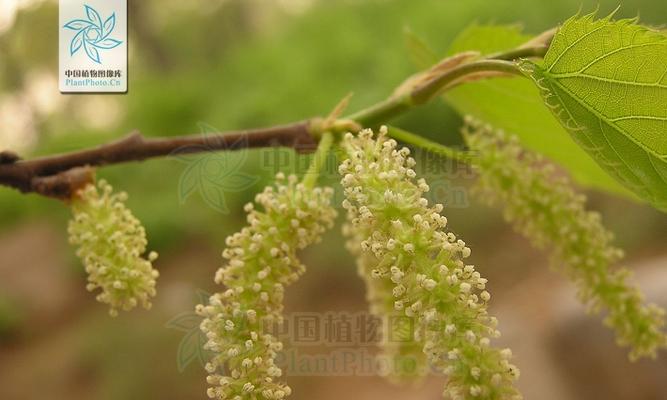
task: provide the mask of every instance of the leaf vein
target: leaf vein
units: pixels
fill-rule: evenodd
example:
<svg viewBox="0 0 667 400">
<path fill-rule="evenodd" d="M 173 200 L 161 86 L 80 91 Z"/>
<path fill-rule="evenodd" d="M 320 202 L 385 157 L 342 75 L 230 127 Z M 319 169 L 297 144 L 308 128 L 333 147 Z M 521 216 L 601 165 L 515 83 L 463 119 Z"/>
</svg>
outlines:
<svg viewBox="0 0 667 400">
<path fill-rule="evenodd" d="M 564 79 L 569 78 L 574 79 L 578 78 L 587 79 L 610 83 L 623 85 L 627 85 L 639 87 L 651 87 L 656 88 L 667 89 L 667 85 L 658 83 L 662 81 L 662 77 L 657 83 L 651 83 L 631 81 L 627 81 L 619 79 L 603 77 L 598 76 L 584 73 L 575 72 L 573 73 L 561 73 L 551 74 L 551 76 L 555 78 Z"/>
<path fill-rule="evenodd" d="M 597 63 L 610 56 L 623 51 L 638 48 L 652 46 L 663 46 L 667 47 L 667 43 L 663 42 L 651 42 L 647 43 L 643 43 L 633 45 L 623 46 L 609 52 L 603 54 L 597 57 L 590 62 L 579 70 L 578 73 L 581 73 L 585 71 L 589 68 L 593 66 Z"/>
<path fill-rule="evenodd" d="M 572 91 L 557 80 L 553 78 L 553 84 L 557 85 L 561 89 L 569 94 L 571 98 L 589 111 L 593 114 L 598 118 L 604 120 L 610 119 L 606 115 L 601 114 L 599 110 L 587 103 L 580 100 Z M 610 126 L 612 126 L 619 132 L 646 151 L 650 153 L 659 158 L 663 158 L 664 157 L 658 154 L 653 150 L 649 148 L 645 145 L 616 125 L 614 124 Z"/>
<path fill-rule="evenodd" d="M 628 116 L 624 116 L 613 118 L 612 118 L 607 119 L 611 122 L 615 122 L 627 120 L 648 120 L 667 121 L 667 117 L 656 116 L 646 115 L 626 115 Z"/>
<path fill-rule="evenodd" d="M 598 27 L 583 35 L 568 45 L 556 58 L 552 63 L 547 72 L 550 72 L 553 68 L 553 67 L 557 65 L 561 58 L 567 53 L 577 44 L 587 37 L 604 28 L 605 26 L 603 25 L 599 27 Z"/>
</svg>

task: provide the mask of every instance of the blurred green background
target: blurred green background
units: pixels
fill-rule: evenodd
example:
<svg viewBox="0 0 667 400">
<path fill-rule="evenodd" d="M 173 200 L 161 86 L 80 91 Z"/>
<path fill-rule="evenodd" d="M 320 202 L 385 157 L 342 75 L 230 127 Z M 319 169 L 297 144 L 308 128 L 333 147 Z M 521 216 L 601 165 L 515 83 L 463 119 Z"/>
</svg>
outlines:
<svg viewBox="0 0 667 400">
<path fill-rule="evenodd" d="M 0 4 L 0 149 L 15 149 L 26 157 L 78 149 L 111 140 L 138 128 L 146 136 L 166 136 L 200 132 L 202 126 L 225 130 L 266 126 L 327 114 L 347 93 L 354 92 L 349 109 L 356 110 L 386 98 L 397 84 L 415 71 L 405 44 L 404 31 L 407 27 L 443 55 L 458 32 L 473 23 L 521 24 L 527 32 L 538 34 L 581 10 L 609 13 L 619 5 L 619 1 L 393 0 L 129 0 L 129 93 L 125 95 L 60 95 L 57 86 L 57 1 L 3 0 Z M 240 173 L 259 178 L 224 195 L 229 213 L 217 211 L 196 192 L 181 202 L 178 185 L 186 166 L 173 158 L 105 168 L 97 174 L 131 195 L 128 204 L 148 230 L 150 247 L 162 254 L 156 265 L 162 272 L 154 311 L 136 311 L 112 320 L 84 289 L 85 276 L 66 241 L 67 208 L 57 202 L 0 188 L 0 399 L 147 399 L 185 399 L 205 397 L 204 372 L 195 361 L 180 373 L 177 366 L 178 348 L 185 333 L 169 327 L 168 321 L 190 312 L 197 301 L 197 290 L 216 291 L 212 276 L 218 266 L 225 236 L 243 225 L 242 207 L 278 169 L 301 171 L 308 161 L 287 151 L 266 150 L 216 158 L 216 162 L 238 164 Z M 509 330 L 508 341 L 534 342 L 534 348 L 519 347 L 517 364 L 525 370 L 521 383 L 525 393 L 541 397 L 554 386 L 564 398 L 626 398 L 667 399 L 664 381 L 645 378 L 665 371 L 665 357 L 654 363 L 629 364 L 597 321 L 566 324 L 584 315 L 581 309 L 565 313 L 554 303 L 570 286 L 546 268 L 546 259 L 504 225 L 497 211 L 484 208 L 466 198 L 470 174 L 453 174 L 448 164 L 443 172 L 424 171 L 464 196 L 447 212 L 452 226 L 473 247 L 474 261 L 490 279 L 503 328 Z M 357 279 L 353 260 L 342 250 L 342 239 L 336 229 L 322 244 L 304 254 L 309 273 L 288 296 L 289 311 L 363 310 L 363 284 Z M 591 192 L 591 206 L 601 211 L 642 281 L 655 264 L 666 269 L 667 216 L 640 204 Z M 293 380 L 294 398 L 334 399 L 346 393 L 362 398 L 435 398 L 442 382 L 435 378 L 420 389 L 395 389 L 374 377 L 325 377 Z M 398 119 L 397 124 L 449 144 L 457 144 L 460 116 L 440 100 Z M 618 16 L 640 16 L 643 23 L 659 26 L 667 22 L 667 10 L 663 0 L 623 1 Z M 581 359 L 563 357 L 563 350 L 589 353 L 593 368 L 581 368 Z M 573 329 L 585 330 L 593 344 L 572 339 Z M 337 178 L 332 164 L 325 179 L 334 184 Z M 535 347 L 547 355 L 536 361 Z M 648 379 L 639 390 L 636 377 Z"/>
</svg>

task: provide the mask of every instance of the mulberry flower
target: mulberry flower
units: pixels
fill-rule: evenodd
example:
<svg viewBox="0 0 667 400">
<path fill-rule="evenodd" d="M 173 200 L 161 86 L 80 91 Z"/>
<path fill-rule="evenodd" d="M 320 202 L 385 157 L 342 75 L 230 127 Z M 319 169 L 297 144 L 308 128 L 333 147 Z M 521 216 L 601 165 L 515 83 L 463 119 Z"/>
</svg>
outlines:
<svg viewBox="0 0 667 400">
<path fill-rule="evenodd" d="M 372 254 L 362 252 L 359 245 L 365 238 L 359 235 L 359 231 L 355 229 L 349 222 L 343 225 L 343 234 L 349 238 L 345 246 L 357 259 L 358 275 L 364 280 L 366 288 L 366 299 L 369 304 L 370 313 L 382 320 L 382 335 L 381 356 L 387 360 L 387 365 L 392 366 L 386 374 L 389 379 L 397 383 L 401 383 L 423 377 L 428 369 L 428 361 L 422 349 L 423 345 L 420 339 L 420 332 L 416 327 L 416 318 L 398 314 L 394 309 L 394 284 L 389 280 L 375 278 L 376 260 Z"/>
<path fill-rule="evenodd" d="M 346 135 L 343 146 L 348 158 L 339 166 L 346 197 L 343 205 L 347 210 L 350 223 L 349 233 L 361 239 L 356 245 L 360 254 L 370 257 L 373 267 L 371 274 L 373 279 L 392 285 L 393 309 L 416 321 L 421 332 L 419 339 L 423 344 L 423 350 L 431 364 L 449 377 L 444 394 L 453 399 L 471 398 L 488 399 L 512 399 L 521 397 L 513 384 L 519 373 L 517 368 L 510 363 L 511 353 L 510 349 L 500 350 L 490 345 L 490 340 L 499 336 L 496 319 L 486 311 L 490 295 L 485 289 L 486 281 L 465 259 L 470 256 L 470 249 L 452 233 L 446 230 L 447 218 L 441 215 L 444 206 L 437 204 L 430 206 L 422 195 L 430 189 L 423 179 L 416 180 L 415 162 L 407 148 L 398 149 L 395 141 L 386 137 L 386 128 L 382 128 L 376 140 L 370 130 L 363 131 L 356 137 L 350 134 Z"/>
<path fill-rule="evenodd" d="M 205 319 L 200 326 L 208 340 L 204 347 L 214 354 L 206 366 L 210 386 L 207 393 L 210 398 L 225 399 L 281 399 L 292 393 L 288 385 L 278 381 L 283 372 L 275 363 L 276 355 L 282 348 L 282 343 L 263 328 L 266 324 L 273 325 L 282 323 L 283 297 L 285 287 L 296 280 L 306 270 L 296 256 L 297 251 L 319 241 L 323 232 L 333 226 L 336 213 L 331 205 L 332 189 L 310 188 L 298 182 L 295 176 L 290 176 L 285 183 L 284 174 L 278 174 L 276 187 L 267 187 L 254 201 L 263 209 L 257 211 L 252 203 L 245 205 L 248 225 L 239 232 L 227 238 L 223 257 L 227 260 L 224 266 L 217 271 L 214 281 L 225 286 L 225 290 L 210 297 L 208 305 L 197 305 L 197 313 Z"/>
<path fill-rule="evenodd" d="M 523 149 L 515 138 L 468 118 L 464 136 L 469 146 L 478 156 L 473 160 L 479 175 L 476 193 L 489 204 L 501 204 L 504 208 L 504 217 L 513 224 L 516 230 L 527 238 L 537 247 L 543 248 L 548 246 L 552 248 L 552 263 L 563 268 L 567 276 L 577 284 L 579 298 L 595 312 L 606 310 L 605 323 L 615 330 L 619 344 L 631 346 L 630 358 L 635 359 L 641 356 L 655 356 L 658 348 L 667 346 L 667 338 L 663 332 L 664 322 L 664 311 L 653 304 L 646 305 L 639 289 L 629 283 L 630 272 L 623 268 L 612 268 L 623 256 L 622 251 L 611 244 L 614 235 L 602 226 L 600 214 L 585 210 L 585 197 L 574 192 L 567 178 L 556 174 L 554 167 L 540 156 Z"/>
<path fill-rule="evenodd" d="M 157 253 L 149 252 L 147 260 L 141 256 L 145 253 L 147 242 L 145 230 L 141 224 L 123 204 L 128 196 L 123 192 L 113 195 L 111 186 L 102 179 L 97 186 L 89 184 L 78 192 L 71 205 L 73 216 L 68 227 L 70 243 L 79 247 L 75 253 L 82 261 L 88 274 L 87 290 L 92 291 L 100 288 L 102 292 L 97 295 L 97 300 L 110 305 L 110 314 L 115 317 L 119 310 L 130 310 L 139 304 L 148 309 L 151 305 L 150 298 L 156 295 L 156 278 L 160 275 L 151 265 L 157 258 Z"/>
</svg>

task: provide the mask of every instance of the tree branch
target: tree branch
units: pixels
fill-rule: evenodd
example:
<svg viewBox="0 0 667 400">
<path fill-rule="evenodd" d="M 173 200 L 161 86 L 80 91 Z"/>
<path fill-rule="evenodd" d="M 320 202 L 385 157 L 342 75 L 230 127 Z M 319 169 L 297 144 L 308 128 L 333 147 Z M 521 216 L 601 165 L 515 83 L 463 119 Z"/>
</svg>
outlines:
<svg viewBox="0 0 667 400">
<path fill-rule="evenodd" d="M 139 132 L 134 132 L 120 140 L 89 149 L 24 161 L 20 161 L 16 155 L 10 152 L 0 153 L 0 184 L 14 188 L 24 193 L 34 192 L 42 195 L 64 199 L 69 198 L 79 186 L 84 176 L 78 168 L 108 165 L 132 161 L 140 161 L 150 158 L 169 155 L 175 152 L 181 154 L 220 150 L 236 150 L 241 148 L 234 145 L 239 142 L 245 143 L 243 148 L 252 148 L 277 146 L 293 148 L 301 152 L 314 151 L 317 144 L 311 133 L 311 121 L 304 121 L 291 124 L 261 129 L 236 131 L 211 135 L 198 135 L 153 139 L 144 138 Z"/>
<path fill-rule="evenodd" d="M 439 69 L 440 63 L 423 73 L 425 80 L 416 84 L 408 91 L 399 95 L 395 95 L 384 101 L 346 117 L 364 126 L 373 126 L 388 120 L 415 106 L 423 104 L 429 101 L 437 95 L 449 89 L 466 80 L 477 80 L 489 77 L 523 75 L 515 63 L 507 60 L 515 60 L 519 58 L 538 57 L 544 54 L 546 50 L 544 45 L 540 44 L 535 47 L 527 47 L 523 46 L 517 49 L 484 57 L 474 61 L 460 63 L 456 62 L 449 68 Z M 448 62 L 447 58 L 443 62 Z"/>
</svg>

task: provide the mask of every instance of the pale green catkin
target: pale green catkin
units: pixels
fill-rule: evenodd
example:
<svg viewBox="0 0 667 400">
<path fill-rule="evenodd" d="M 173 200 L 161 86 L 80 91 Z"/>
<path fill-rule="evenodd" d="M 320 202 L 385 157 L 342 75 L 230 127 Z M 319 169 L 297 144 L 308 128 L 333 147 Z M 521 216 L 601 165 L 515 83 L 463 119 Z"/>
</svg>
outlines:
<svg viewBox="0 0 667 400">
<path fill-rule="evenodd" d="M 344 223 L 343 228 L 343 234 L 348 238 L 346 246 L 350 253 L 356 256 L 359 276 L 364 280 L 366 288 L 366 297 L 371 314 L 382 321 L 380 350 L 388 368 L 384 373 L 388 379 L 396 383 L 407 383 L 423 377 L 428 371 L 428 361 L 422 349 L 421 332 L 416 329 L 416 318 L 406 316 L 394 310 L 393 282 L 385 279 L 377 279 L 372 275 L 377 263 L 375 257 L 371 254 L 362 252 L 359 245 L 365 238 L 360 236 L 358 231 L 349 223 Z"/>
<path fill-rule="evenodd" d="M 585 210 L 585 197 L 574 192 L 568 179 L 556 173 L 554 166 L 538 155 L 522 148 L 517 139 L 469 118 L 463 132 L 466 142 L 473 152 L 472 162 L 479 175 L 475 191 L 479 197 L 490 204 L 499 204 L 503 206 L 505 219 L 513 223 L 515 229 L 540 248 L 548 247 L 552 248 L 552 261 L 555 266 L 562 267 L 569 278 L 576 283 L 579 297 L 595 312 L 606 310 L 605 323 L 616 331 L 618 344 L 631 346 L 630 358 L 635 359 L 642 356 L 655 356 L 658 349 L 667 345 L 667 338 L 662 330 L 665 324 L 663 310 L 652 304 L 645 305 L 643 296 L 638 288 L 628 283 L 631 273 L 625 268 L 612 268 L 623 256 L 622 251 L 611 244 L 614 235 L 602 226 L 600 214 Z"/>
<path fill-rule="evenodd" d="M 490 345 L 490 339 L 499 336 L 496 319 L 487 313 L 487 303 L 491 296 L 485 289 L 486 281 L 465 259 L 470 256 L 470 249 L 452 233 L 445 229 L 447 219 L 439 213 L 444 209 L 440 204 L 429 206 L 423 194 L 430 189 L 423 179 L 416 180 L 415 162 L 407 148 L 397 149 L 397 142 L 386 137 L 386 129 L 382 128 L 377 138 L 368 130 L 361 131 L 357 137 L 349 134 L 344 137 L 343 146 L 348 158 L 339 166 L 346 198 L 343 205 L 347 209 L 350 225 L 348 232 L 362 240 L 356 244 L 359 253 L 369 257 L 373 265 L 372 278 L 392 286 L 393 309 L 384 312 L 400 312 L 416 320 L 424 351 L 432 366 L 449 376 L 444 393 L 450 399 L 516 399 L 522 397 L 513 385 L 519 374 L 518 369 L 510 363 L 511 353 L 510 349 L 500 350 Z"/>
<path fill-rule="evenodd" d="M 278 174 L 276 186 L 267 188 L 256 196 L 255 202 L 262 207 L 262 211 L 256 210 L 252 203 L 245 205 L 248 225 L 239 232 L 227 238 L 223 257 L 227 260 L 224 266 L 217 271 L 214 281 L 225 286 L 225 290 L 210 297 L 208 305 L 198 305 L 196 312 L 205 319 L 200 325 L 208 340 L 204 347 L 214 354 L 206 366 L 210 386 L 207 393 L 210 398 L 223 399 L 283 399 L 291 393 L 289 386 L 279 381 L 282 371 L 275 363 L 276 356 L 282 348 L 282 343 L 266 329 L 266 325 L 282 324 L 283 296 L 285 287 L 298 279 L 305 269 L 297 257 L 297 251 L 319 241 L 323 232 L 333 226 L 336 212 L 331 205 L 332 190 L 305 186 L 292 176 L 286 179 L 283 174 Z"/>
<path fill-rule="evenodd" d="M 90 292 L 100 288 L 102 292 L 97 295 L 97 300 L 110 305 L 110 314 L 115 317 L 119 310 L 129 310 L 141 303 L 147 310 L 151 305 L 150 298 L 156 295 L 156 280 L 160 273 L 152 267 L 152 263 L 157 257 L 157 253 L 150 252 L 147 260 L 141 256 L 145 253 L 147 243 L 145 230 L 141 224 L 123 204 L 128 196 L 123 192 L 114 195 L 109 184 L 102 179 L 97 186 L 90 184 L 78 192 L 71 204 L 73 215 L 68 227 L 70 243 L 79 247 L 75 253 L 82 261 L 88 274 L 88 283 L 87 288 Z"/>
</svg>

